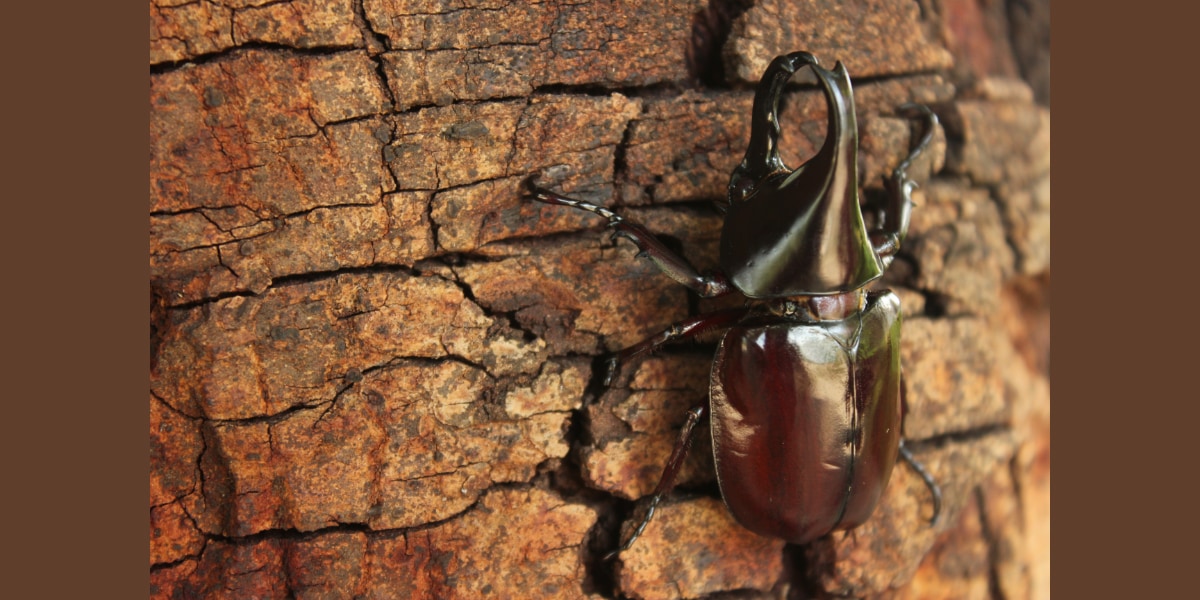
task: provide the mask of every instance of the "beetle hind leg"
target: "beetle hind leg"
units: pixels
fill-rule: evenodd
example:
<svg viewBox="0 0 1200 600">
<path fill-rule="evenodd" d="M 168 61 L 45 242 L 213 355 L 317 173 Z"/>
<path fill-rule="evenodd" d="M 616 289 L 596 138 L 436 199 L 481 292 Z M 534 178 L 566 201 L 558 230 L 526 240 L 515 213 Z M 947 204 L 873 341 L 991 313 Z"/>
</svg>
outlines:
<svg viewBox="0 0 1200 600">
<path fill-rule="evenodd" d="M 690 451 L 696 432 L 696 427 L 707 414 L 708 410 L 707 404 L 704 403 L 688 411 L 687 420 L 681 429 L 677 442 L 665 466 L 659 482 L 655 489 L 642 519 L 628 540 L 619 547 L 604 556 L 604 560 L 610 560 L 631 547 L 634 542 L 640 537 L 653 517 L 656 508 L 664 496 L 673 489 L 680 470 Z"/>
<path fill-rule="evenodd" d="M 653 261 L 667 276 L 704 297 L 715 297 L 730 293 L 734 289 L 723 274 L 717 273 L 701 274 L 685 259 L 669 249 L 653 234 L 640 225 L 630 221 L 608 209 L 588 202 L 567 197 L 537 186 L 531 177 L 526 183 L 528 192 L 531 198 L 537 201 L 549 204 L 568 206 L 589 212 L 607 219 L 615 237 L 623 237 L 633 242 L 638 248 L 640 257 L 646 257 Z"/>
<path fill-rule="evenodd" d="M 899 446 L 900 455 L 924 481 L 930 490 L 932 495 L 933 503 L 933 514 L 930 520 L 931 525 L 936 525 L 940 517 L 942 502 L 942 493 L 940 487 L 929 472 L 913 455 L 906 446 L 902 439 Z"/>
</svg>

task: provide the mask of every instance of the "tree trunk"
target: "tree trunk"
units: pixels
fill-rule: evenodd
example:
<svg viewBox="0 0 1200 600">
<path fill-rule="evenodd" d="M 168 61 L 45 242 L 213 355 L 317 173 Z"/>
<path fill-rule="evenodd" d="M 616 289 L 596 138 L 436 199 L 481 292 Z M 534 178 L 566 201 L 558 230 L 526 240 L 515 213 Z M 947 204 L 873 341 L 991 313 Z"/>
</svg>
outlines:
<svg viewBox="0 0 1200 600">
<path fill-rule="evenodd" d="M 1049 594 L 1049 0 L 816 2 L 706 0 L 544 2 L 393 0 L 152 2 L 151 6 L 150 255 L 152 286 L 150 577 L 152 598 L 698 598 L 1047 598 Z M 754 84 L 773 56 L 797 50 L 813 51 L 827 67 L 841 60 L 855 79 L 863 193 L 870 200 L 910 147 L 912 127 L 894 109 L 905 101 L 929 104 L 942 120 L 932 150 L 910 172 L 920 184 L 908 240 L 881 283 L 903 299 L 907 441 L 945 491 L 941 519 L 932 527 L 930 491 L 912 470 L 898 464 L 875 515 L 862 527 L 798 547 L 755 535 L 735 524 L 719 499 L 705 424 L 673 493 L 637 542 L 615 560 L 603 559 L 637 523 L 690 408 L 706 399 L 713 340 L 678 345 L 623 366 L 612 386 L 604 386 L 604 357 L 689 316 L 742 301 L 697 301 L 622 240 L 610 241 L 596 216 L 524 200 L 521 185 L 531 174 L 556 191 L 616 209 L 656 233 L 701 269 L 715 268 L 722 216 L 712 208 L 746 149 Z M 785 163 L 800 165 L 825 139 L 825 97 L 798 74 L 781 116 Z"/>
</svg>

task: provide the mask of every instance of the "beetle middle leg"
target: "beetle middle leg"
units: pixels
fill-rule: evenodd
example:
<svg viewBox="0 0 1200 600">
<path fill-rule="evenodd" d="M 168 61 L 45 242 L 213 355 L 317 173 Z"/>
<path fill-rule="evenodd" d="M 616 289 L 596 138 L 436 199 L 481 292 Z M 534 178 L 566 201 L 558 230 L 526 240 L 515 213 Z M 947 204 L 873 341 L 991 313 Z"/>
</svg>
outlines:
<svg viewBox="0 0 1200 600">
<path fill-rule="evenodd" d="M 623 551 L 628 550 L 641 535 L 650 522 L 661 499 L 673 489 L 680 470 L 690 451 L 695 435 L 697 425 L 707 415 L 708 409 L 707 403 L 703 403 L 688 411 L 687 420 L 681 429 L 677 442 L 665 466 L 659 482 L 652 495 L 645 513 L 641 521 L 628 540 L 618 548 L 605 555 L 604 559 L 608 560 L 613 558 Z"/>
<path fill-rule="evenodd" d="M 919 462 L 907 447 L 902 437 L 899 443 L 899 455 L 923 480 L 932 494 L 933 506 L 933 514 L 930 520 L 930 525 L 936 525 L 940 517 L 942 502 L 942 491 L 930 472 Z M 902 375 L 900 395 L 902 418 L 906 417 L 908 412 L 907 397 L 907 388 Z"/>
<path fill-rule="evenodd" d="M 933 514 L 930 520 L 930 525 L 936 525 L 940 516 L 942 501 L 942 493 L 940 487 L 929 472 L 912 454 L 908 449 L 903 439 L 901 439 L 899 447 L 900 457 L 904 459 L 924 481 L 931 491 L 933 499 Z"/>
<path fill-rule="evenodd" d="M 721 273 L 701 274 L 687 260 L 670 250 L 653 234 L 637 223 L 632 222 L 605 208 L 585 201 L 573 199 L 536 186 L 531 178 L 525 181 L 529 192 L 534 200 L 549 204 L 569 206 L 595 214 L 608 219 L 609 227 L 613 229 L 615 237 L 623 237 L 633 242 L 639 249 L 639 257 L 648 257 L 670 278 L 694 291 L 703 297 L 710 298 L 730 293 L 734 289 Z"/>
<path fill-rule="evenodd" d="M 668 343 L 688 339 L 712 330 L 731 327 L 750 312 L 749 307 L 735 307 L 711 312 L 677 322 L 657 334 L 650 337 L 611 356 L 607 361 L 607 371 L 604 381 L 606 387 L 611 385 L 621 365 L 636 356 L 653 351 Z"/>
</svg>

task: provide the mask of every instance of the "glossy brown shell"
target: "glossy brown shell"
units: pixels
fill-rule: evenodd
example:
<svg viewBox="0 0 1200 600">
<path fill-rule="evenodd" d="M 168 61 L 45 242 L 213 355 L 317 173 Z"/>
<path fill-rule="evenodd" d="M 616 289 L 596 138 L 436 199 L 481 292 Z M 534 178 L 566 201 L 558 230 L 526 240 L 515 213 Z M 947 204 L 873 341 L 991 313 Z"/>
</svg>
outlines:
<svg viewBox="0 0 1200 600">
<path fill-rule="evenodd" d="M 869 294 L 865 310 L 844 320 L 801 324 L 790 321 L 731 328 L 718 347 L 711 376 L 711 424 L 717 474 L 724 500 L 737 520 L 751 531 L 804 544 L 836 529 L 851 529 L 868 519 L 888 481 L 898 453 L 901 426 L 899 341 L 901 323 L 898 297 L 890 291 Z"/>
<path fill-rule="evenodd" d="M 779 57 L 769 67 L 756 91 L 750 145 L 743 161 L 731 176 L 729 204 L 724 220 L 720 250 L 720 268 L 739 291 L 750 298 L 777 298 L 801 295 L 843 293 L 859 289 L 880 276 L 884 267 L 866 231 L 860 206 L 858 164 L 858 139 L 854 97 L 849 75 L 840 61 L 833 70 L 822 69 L 811 54 L 803 52 Z M 800 64 L 810 68 L 820 82 L 829 107 L 826 141 L 811 160 L 789 172 L 776 152 L 779 130 L 777 108 L 786 82 Z"/>
</svg>

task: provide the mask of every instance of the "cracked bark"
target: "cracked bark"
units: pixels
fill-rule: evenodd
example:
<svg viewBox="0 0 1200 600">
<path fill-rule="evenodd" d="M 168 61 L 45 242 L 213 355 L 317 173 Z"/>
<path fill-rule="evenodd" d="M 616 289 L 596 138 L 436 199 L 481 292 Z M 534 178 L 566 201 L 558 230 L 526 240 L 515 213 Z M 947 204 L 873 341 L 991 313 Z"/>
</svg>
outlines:
<svg viewBox="0 0 1200 600">
<path fill-rule="evenodd" d="M 803 7 L 778 1 L 552 2 L 373 0 L 250 2 L 151 2 L 150 255 L 152 286 L 150 565 L 152 597 L 873 597 L 1045 597 L 1048 593 L 1049 395 L 1049 115 L 1016 73 L 1048 73 L 1004 14 L 1038 15 L 1024 3 L 1007 11 L 963 2 L 872 1 L 855 10 L 822 1 Z M 801 49 L 846 62 L 856 82 L 864 185 L 869 199 L 908 147 L 910 128 L 892 109 L 909 100 L 933 105 L 944 121 L 933 151 L 910 171 L 922 183 L 907 245 L 882 282 L 902 296 L 906 320 L 902 358 L 909 386 L 906 436 L 947 492 L 944 520 L 930 529 L 928 492 L 914 473 L 898 466 L 874 519 L 800 549 L 750 534 L 733 522 L 718 499 L 703 431 L 681 475 L 682 491 L 664 504 L 643 538 L 615 564 L 600 560 L 655 483 L 688 407 L 705 398 L 711 346 L 686 345 L 626 366 L 612 390 L 599 386 L 598 359 L 687 316 L 730 302 L 692 299 L 623 243 L 609 242 L 591 216 L 521 201 L 519 183 L 533 172 L 558 190 L 618 209 L 659 233 L 702 269 L 715 266 L 721 219 L 711 208 L 745 149 L 753 81 L 771 55 Z M 797 165 L 823 141 L 825 104 L 818 92 L 798 85 L 782 116 L 785 160 Z"/>
</svg>

